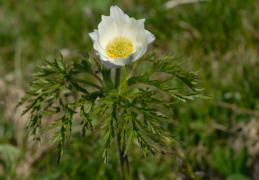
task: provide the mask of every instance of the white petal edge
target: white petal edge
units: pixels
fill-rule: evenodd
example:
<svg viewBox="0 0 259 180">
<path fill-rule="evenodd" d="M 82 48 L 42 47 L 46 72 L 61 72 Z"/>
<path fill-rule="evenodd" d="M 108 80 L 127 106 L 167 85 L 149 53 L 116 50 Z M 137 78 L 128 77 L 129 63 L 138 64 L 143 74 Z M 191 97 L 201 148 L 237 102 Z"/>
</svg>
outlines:
<svg viewBox="0 0 259 180">
<path fill-rule="evenodd" d="M 134 53 L 130 55 L 126 58 L 118 58 L 112 59 L 113 58 L 108 59 L 104 58 L 106 57 L 101 57 L 100 55 L 100 59 L 101 59 L 103 63 L 110 64 L 111 64 L 117 67 L 122 67 L 126 65 L 127 64 L 128 64 L 134 60 Z M 110 63 L 107 63 L 108 62 Z"/>
<path fill-rule="evenodd" d="M 122 11 L 118 6 L 111 6 L 110 11 L 110 17 L 111 17 L 115 20 L 124 18 L 122 19 L 129 19 L 129 16 Z"/>
<path fill-rule="evenodd" d="M 100 53 L 101 55 L 102 56 L 108 58 L 108 56 L 104 48 L 102 48 L 99 42 L 98 30 L 94 30 L 94 32 L 90 33 L 89 34 L 89 35 L 93 42 L 94 49 Z"/>
<path fill-rule="evenodd" d="M 133 18 L 129 18 L 129 16 L 122 11 L 118 6 L 112 6 L 110 9 L 110 17 L 114 20 L 117 27 L 118 33 L 118 35 L 121 35 L 122 31 L 124 27 L 128 22 L 131 19 L 135 19 Z"/>
<path fill-rule="evenodd" d="M 137 52 L 136 50 L 135 54 L 134 52 L 135 56 L 133 60 L 133 62 L 137 60 L 143 56 L 147 50 L 149 44 L 150 44 L 155 40 L 155 36 L 151 33 L 149 31 L 145 30 L 145 36 L 146 34 L 145 41 L 145 45 L 144 43 L 141 47 L 143 48 L 139 48 Z"/>
<path fill-rule="evenodd" d="M 124 27 L 121 36 L 122 36 L 126 37 L 132 41 L 135 47 L 143 44 L 145 40 L 145 34 L 144 23 L 145 19 L 136 20 L 134 19 L 130 19 Z"/>
</svg>

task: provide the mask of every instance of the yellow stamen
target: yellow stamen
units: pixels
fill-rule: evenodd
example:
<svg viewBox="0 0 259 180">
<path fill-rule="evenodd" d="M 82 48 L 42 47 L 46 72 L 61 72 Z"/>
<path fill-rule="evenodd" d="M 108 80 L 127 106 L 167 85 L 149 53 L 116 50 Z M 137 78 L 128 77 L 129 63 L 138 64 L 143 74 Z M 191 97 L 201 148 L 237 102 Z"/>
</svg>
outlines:
<svg viewBox="0 0 259 180">
<path fill-rule="evenodd" d="M 108 43 L 106 51 L 109 56 L 110 57 L 114 59 L 117 58 L 125 58 L 129 56 L 129 55 L 133 53 L 134 49 L 133 43 L 129 39 L 125 37 L 118 36 Z"/>
</svg>

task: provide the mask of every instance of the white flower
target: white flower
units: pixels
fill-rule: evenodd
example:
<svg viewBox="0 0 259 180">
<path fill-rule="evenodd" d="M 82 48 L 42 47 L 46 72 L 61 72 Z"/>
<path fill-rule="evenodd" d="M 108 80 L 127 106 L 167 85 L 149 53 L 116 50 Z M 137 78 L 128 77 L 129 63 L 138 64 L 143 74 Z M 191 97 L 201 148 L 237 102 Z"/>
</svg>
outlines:
<svg viewBox="0 0 259 180">
<path fill-rule="evenodd" d="M 110 16 L 106 16 L 102 15 L 102 21 L 98 24 L 98 29 L 91 33 L 89 35 L 93 41 L 94 45 L 94 49 L 98 52 L 97 54 L 102 61 L 105 66 L 118 68 L 124 66 L 129 63 L 135 61 L 144 55 L 147 49 L 147 46 L 155 40 L 154 35 L 148 31 L 144 29 L 144 23 L 145 19 L 138 20 L 131 18 L 123 12 L 120 8 L 116 6 L 112 6 L 110 9 Z"/>
</svg>

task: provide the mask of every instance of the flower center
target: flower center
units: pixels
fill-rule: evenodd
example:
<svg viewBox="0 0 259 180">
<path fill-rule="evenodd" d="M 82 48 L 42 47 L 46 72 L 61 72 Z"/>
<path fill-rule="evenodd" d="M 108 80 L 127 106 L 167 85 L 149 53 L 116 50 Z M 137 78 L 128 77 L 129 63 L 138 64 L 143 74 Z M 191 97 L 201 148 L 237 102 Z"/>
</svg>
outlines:
<svg viewBox="0 0 259 180">
<path fill-rule="evenodd" d="M 118 36 L 108 43 L 108 45 L 106 51 L 109 56 L 110 57 L 114 59 L 117 58 L 125 58 L 129 56 L 129 55 L 133 53 L 134 49 L 133 43 L 128 38 L 120 36 Z"/>
</svg>

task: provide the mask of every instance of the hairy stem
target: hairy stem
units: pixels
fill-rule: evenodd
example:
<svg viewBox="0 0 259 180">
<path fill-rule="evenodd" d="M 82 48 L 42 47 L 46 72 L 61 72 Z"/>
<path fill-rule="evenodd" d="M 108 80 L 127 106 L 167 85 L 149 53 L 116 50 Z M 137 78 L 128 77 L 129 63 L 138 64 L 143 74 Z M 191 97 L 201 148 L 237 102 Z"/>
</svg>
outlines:
<svg viewBox="0 0 259 180">
<path fill-rule="evenodd" d="M 118 88 L 120 84 L 121 68 L 116 68 L 115 77 L 115 88 Z"/>
<path fill-rule="evenodd" d="M 125 147 L 125 140 L 122 141 L 121 132 L 118 132 L 116 133 L 118 134 L 116 138 L 118 152 L 119 154 L 120 170 L 121 179 L 124 180 L 129 180 L 131 179 L 130 174 L 130 170 L 129 166 L 128 157 L 126 154 L 124 157 Z M 116 69 L 115 80 L 115 88 L 118 88 L 120 84 L 121 69 L 119 68 Z M 120 118 L 118 119 L 122 120 L 124 119 Z M 121 112 L 117 112 L 118 114 Z M 118 131 L 118 129 L 116 130 Z M 123 145 L 122 143 L 123 141 Z"/>
</svg>

